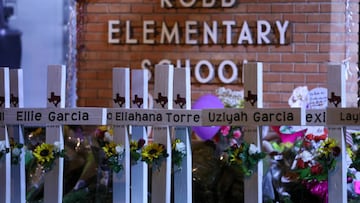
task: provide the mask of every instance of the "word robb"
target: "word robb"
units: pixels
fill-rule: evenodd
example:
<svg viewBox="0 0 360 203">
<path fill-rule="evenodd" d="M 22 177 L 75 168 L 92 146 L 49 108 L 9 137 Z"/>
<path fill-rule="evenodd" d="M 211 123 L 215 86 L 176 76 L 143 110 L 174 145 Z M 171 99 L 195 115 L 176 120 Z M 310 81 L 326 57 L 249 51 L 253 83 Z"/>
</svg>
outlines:
<svg viewBox="0 0 360 203">
<path fill-rule="evenodd" d="M 161 7 L 164 8 L 172 8 L 177 7 L 176 5 L 180 4 L 181 6 L 182 7 L 187 8 L 194 7 L 198 1 L 194 0 L 187 1 L 183 0 L 179 0 L 179 3 L 173 1 L 167 0 L 161 0 Z M 202 7 L 204 8 L 219 7 L 217 6 L 219 2 L 221 4 L 220 6 L 223 7 L 233 7 L 236 2 L 236 0 L 221 0 L 221 3 L 219 0 L 203 0 L 201 2 Z"/>
</svg>

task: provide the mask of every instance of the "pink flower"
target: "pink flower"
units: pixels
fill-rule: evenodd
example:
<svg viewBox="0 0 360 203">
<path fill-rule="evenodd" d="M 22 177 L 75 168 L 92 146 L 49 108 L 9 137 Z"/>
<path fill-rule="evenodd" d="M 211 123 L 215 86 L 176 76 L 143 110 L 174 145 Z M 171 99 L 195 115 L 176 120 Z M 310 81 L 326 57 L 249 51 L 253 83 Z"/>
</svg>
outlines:
<svg viewBox="0 0 360 203">
<path fill-rule="evenodd" d="M 221 126 L 220 131 L 223 136 L 227 136 L 228 135 L 230 130 L 230 126 Z"/>
<path fill-rule="evenodd" d="M 240 130 L 236 130 L 233 132 L 233 136 L 235 139 L 239 139 L 242 135 Z"/>
</svg>

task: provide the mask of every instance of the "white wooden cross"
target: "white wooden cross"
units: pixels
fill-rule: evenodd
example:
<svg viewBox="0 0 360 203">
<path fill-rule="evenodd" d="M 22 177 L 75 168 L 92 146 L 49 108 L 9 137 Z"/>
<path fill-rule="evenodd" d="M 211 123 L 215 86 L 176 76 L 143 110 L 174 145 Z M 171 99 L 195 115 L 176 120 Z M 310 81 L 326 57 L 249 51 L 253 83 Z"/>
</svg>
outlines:
<svg viewBox="0 0 360 203">
<path fill-rule="evenodd" d="M 346 106 L 345 81 L 345 68 L 341 65 L 329 65 L 328 70 L 327 78 L 328 94 L 328 100 L 329 100 L 327 112 L 327 124 L 329 128 L 329 137 L 333 138 L 337 140 L 341 150 L 340 156 L 337 161 L 335 171 L 329 173 L 328 178 L 328 190 L 329 192 L 328 197 L 329 203 L 347 202 L 347 177 L 346 154 L 346 141 L 344 131 L 345 133 L 345 126 L 352 123 L 351 119 L 348 123 L 342 120 L 341 115 L 344 109 L 340 109 Z M 359 109 L 353 109 L 352 112 L 355 113 L 359 113 Z M 338 125 L 343 124 L 340 126 Z"/>
<path fill-rule="evenodd" d="M 250 109 L 259 108 L 263 108 L 263 82 L 262 71 L 263 73 L 262 63 L 249 63 L 243 65 L 244 79 L 244 90 L 245 108 Z M 262 203 L 262 189 L 263 169 L 263 165 L 261 160 L 258 165 L 256 170 L 252 176 L 248 178 L 244 176 L 244 202 L 249 203 Z M 245 134 L 244 138 L 248 143 L 252 143 L 256 145 L 260 150 L 262 149 L 261 128 L 260 126 L 253 127 L 251 126 L 245 126 Z"/>
<path fill-rule="evenodd" d="M 131 203 L 148 203 L 148 167 L 146 163 L 138 160 L 138 163 L 131 166 Z M 131 71 L 131 85 L 132 109 L 147 109 L 148 107 L 148 72 L 146 69 L 136 69 Z M 145 126 L 132 126 L 131 140 L 136 141 L 140 139 L 144 139 L 146 144 L 148 142 L 148 138 L 146 128 Z"/>
<path fill-rule="evenodd" d="M 174 203 L 192 203 L 192 160 L 191 139 L 188 127 L 180 127 L 175 127 L 175 138 L 179 139 L 185 144 L 186 150 L 186 155 L 182 161 L 180 169 L 173 165 L 174 175 Z M 173 105 L 174 109 L 184 109 L 191 110 L 191 83 L 190 68 L 186 67 L 187 68 L 175 68 L 174 71 L 174 82 Z"/>
<path fill-rule="evenodd" d="M 16 195 L 11 195 L 11 202 L 25 203 L 26 199 L 26 185 L 24 184 L 26 180 L 25 167 L 25 152 L 23 147 L 20 156 L 19 164 L 15 165 L 12 165 L 11 170 L 11 193 Z M 23 73 L 22 69 L 10 69 L 10 108 L 18 109 L 24 107 L 23 87 Z M 19 125 L 8 126 L 9 139 L 13 137 L 14 141 L 20 144 L 24 144 L 24 137 L 22 127 Z"/>
<path fill-rule="evenodd" d="M 47 73 L 47 108 L 65 108 L 66 69 L 65 66 L 59 65 L 49 65 Z M 63 180 L 64 160 L 61 156 L 59 159 L 55 161 L 55 164 L 51 171 L 50 171 L 45 174 L 44 191 L 44 203 L 61 203 L 63 196 Z M 59 142 L 60 150 L 64 149 L 63 129 L 63 125 L 46 125 L 46 143 L 51 144 L 55 144 L 55 142 Z"/>
<path fill-rule="evenodd" d="M 0 84 L 0 141 L 2 145 L 5 149 L 0 149 L 1 150 L 5 150 L 10 148 L 7 128 L 4 122 L 4 113 L 3 109 L 10 107 L 10 94 L 9 83 L 10 85 L 9 78 L 9 68 L 0 68 L 0 81 L 2 81 Z M 0 185 L 3 187 L 0 187 L 0 203 L 10 203 L 11 191 L 10 192 L 11 185 L 10 187 L 11 181 L 10 183 L 11 171 L 11 153 L 6 153 L 0 160 Z"/>
<path fill-rule="evenodd" d="M 124 149 L 124 154 L 122 162 L 123 168 L 119 173 L 113 173 L 113 202 L 119 202 L 130 203 L 130 146 L 130 140 L 128 130 L 128 126 L 122 125 L 114 125 L 113 128 L 114 136 L 113 134 L 113 139 L 115 143 L 123 145 Z M 130 72 L 129 68 L 113 68 L 113 107 L 116 108 L 122 108 L 120 109 L 130 108 Z"/>
<path fill-rule="evenodd" d="M 151 202 L 164 203 L 170 203 L 171 195 L 171 151 L 171 142 L 170 131 L 169 126 L 159 126 L 153 128 L 153 138 L 154 142 L 159 143 L 165 145 L 167 153 L 169 155 L 159 168 L 159 170 L 153 168 L 152 173 L 151 200 Z M 174 69 L 173 65 L 156 65 L 155 68 L 154 100 L 154 109 L 172 109 L 173 102 L 173 81 Z"/>
</svg>

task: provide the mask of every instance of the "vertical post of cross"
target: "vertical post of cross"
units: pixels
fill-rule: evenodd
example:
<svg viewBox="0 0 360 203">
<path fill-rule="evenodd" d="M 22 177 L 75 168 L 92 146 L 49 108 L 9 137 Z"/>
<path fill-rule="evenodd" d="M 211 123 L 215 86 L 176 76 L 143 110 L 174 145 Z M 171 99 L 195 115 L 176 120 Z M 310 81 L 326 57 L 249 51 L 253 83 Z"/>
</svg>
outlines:
<svg viewBox="0 0 360 203">
<path fill-rule="evenodd" d="M 65 99 L 66 77 L 66 67 L 63 65 L 49 65 L 47 71 L 47 108 L 65 108 Z M 56 161 L 53 167 L 50 171 L 46 172 L 44 180 L 44 203 L 61 203 L 63 195 L 63 180 L 64 160 L 61 156 Z M 64 150 L 63 126 L 59 125 L 46 125 L 46 143 L 53 145 L 58 142 L 59 150 Z"/>
<path fill-rule="evenodd" d="M 24 183 L 26 179 L 25 174 L 25 152 L 23 147 L 21 150 L 19 162 L 18 164 L 12 164 L 11 171 L 11 194 L 18 194 L 11 196 L 11 202 L 25 203 L 26 199 L 26 187 Z M 23 85 L 23 69 L 11 69 L 9 73 L 10 73 L 10 108 L 24 108 Z M 14 125 L 12 126 L 8 126 L 8 130 L 9 138 L 20 144 L 24 144 L 24 140 L 22 127 L 19 125 Z"/>
<path fill-rule="evenodd" d="M 160 169 L 153 168 L 152 173 L 151 202 L 164 203 L 170 203 L 171 195 L 171 144 L 170 131 L 169 126 L 159 126 L 153 128 L 153 138 L 154 142 L 165 145 L 168 156 L 165 161 L 161 163 Z M 173 79 L 174 69 L 173 65 L 156 65 L 155 68 L 154 101 L 154 108 L 161 109 L 172 109 L 173 93 Z"/>
<path fill-rule="evenodd" d="M 175 127 L 175 138 L 180 140 L 185 146 L 186 155 L 185 155 L 179 168 L 177 166 L 173 166 L 174 170 L 174 203 L 192 203 L 192 158 L 191 143 L 191 139 L 188 127 Z M 174 109 L 184 109 L 191 110 L 191 84 L 190 67 L 185 68 L 175 68 L 174 71 L 174 82 L 173 105 Z"/>
<path fill-rule="evenodd" d="M 249 109 L 252 108 L 263 108 L 263 76 L 262 78 L 263 72 L 262 63 L 249 63 L 244 65 L 243 69 L 244 77 L 244 90 L 245 108 Z M 244 177 L 244 202 L 249 203 L 262 203 L 262 187 L 263 169 L 263 165 L 261 160 L 258 164 L 257 168 L 254 172 L 251 177 Z M 254 144 L 261 150 L 262 147 L 261 142 L 261 126 L 248 126 L 245 128 L 244 139 L 248 142 Z"/>
<path fill-rule="evenodd" d="M 136 164 L 131 166 L 131 201 L 135 203 L 148 203 L 148 165 L 144 162 L 140 161 Z M 148 109 L 148 71 L 145 69 L 137 69 L 130 72 L 132 73 L 131 82 L 132 108 L 137 109 Z M 131 139 L 135 141 L 141 139 L 145 140 L 145 143 L 148 143 L 147 131 L 145 126 L 132 126 L 132 132 Z"/>
<path fill-rule="evenodd" d="M 113 141 L 117 144 L 123 145 L 124 149 L 124 155 L 121 161 L 124 169 L 117 173 L 113 172 L 113 202 L 119 202 L 130 203 L 130 147 L 129 149 L 130 142 L 128 130 L 128 126 L 113 125 Z M 130 72 L 129 68 L 113 68 L 113 108 L 122 108 L 126 109 L 130 108 Z"/>
<path fill-rule="evenodd" d="M 7 128 L 5 124 L 3 124 L 4 120 L 4 114 L 3 110 L 10 107 L 10 91 L 9 87 L 10 83 L 9 78 L 9 68 L 0 68 L 0 82 L 1 80 L 0 87 L 0 153 L 6 153 L 1 157 L 0 155 L 0 185 L 3 187 L 0 187 L 0 203 L 10 203 L 10 198 L 11 194 L 10 187 L 11 181 L 10 183 L 11 171 L 11 156 L 9 152 L 5 151 L 10 148 L 8 135 Z"/>
<path fill-rule="evenodd" d="M 346 127 L 336 126 L 329 126 L 329 137 L 336 139 L 341 149 L 340 157 L 337 161 L 335 170 L 329 173 L 328 178 L 328 190 L 329 192 L 328 197 L 329 203 L 347 202 L 347 177 L 346 154 L 346 141 L 344 132 Z M 327 78 L 328 94 L 328 107 L 329 109 L 333 108 L 346 107 L 345 80 L 345 68 L 341 65 L 329 65 L 328 68 Z"/>
</svg>

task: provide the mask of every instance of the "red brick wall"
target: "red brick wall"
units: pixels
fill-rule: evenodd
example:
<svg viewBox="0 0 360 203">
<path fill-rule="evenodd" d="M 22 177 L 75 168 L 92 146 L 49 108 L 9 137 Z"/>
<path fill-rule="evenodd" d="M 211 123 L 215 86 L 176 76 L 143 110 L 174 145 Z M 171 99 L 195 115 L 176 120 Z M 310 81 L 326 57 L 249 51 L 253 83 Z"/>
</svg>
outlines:
<svg viewBox="0 0 360 203">
<path fill-rule="evenodd" d="M 281 107 L 288 106 L 287 101 L 293 89 L 298 86 L 306 85 L 310 88 L 326 85 L 327 63 L 332 62 L 339 63 L 347 57 L 351 57 L 350 67 L 355 68 L 358 62 L 358 44 L 359 20 L 358 11 L 359 7 L 358 0 L 349 0 L 352 20 L 348 21 L 350 14 L 346 12 L 346 0 L 317 0 L 313 1 L 303 0 L 238 0 L 233 8 L 201 8 L 199 4 L 196 8 L 161 8 L 160 4 L 161 0 L 78 0 L 78 82 L 77 86 L 78 106 L 111 106 L 112 81 L 112 67 L 123 67 L 140 68 L 142 59 L 149 59 L 154 64 L 165 58 L 176 64 L 176 59 L 191 59 L 192 70 L 198 61 L 203 59 L 208 60 L 217 67 L 222 60 L 230 60 L 236 63 L 241 77 L 241 67 L 244 59 L 250 62 L 262 62 L 264 71 L 264 107 Z M 135 35 L 141 33 L 140 29 L 144 20 L 154 20 L 159 23 L 164 22 L 171 24 L 177 21 L 180 25 L 186 20 L 195 20 L 201 23 L 207 21 L 236 20 L 239 24 L 246 20 L 251 27 L 260 19 L 273 23 L 277 20 L 288 20 L 290 24 L 287 35 L 289 41 L 287 45 L 213 45 L 159 45 L 146 45 L 108 44 L 108 20 L 117 20 L 123 21 L 130 20 L 135 30 Z M 207 92 L 214 92 L 214 89 L 220 86 L 228 86 L 234 89 L 239 89 L 242 85 L 240 79 L 229 85 L 222 84 L 217 77 L 208 84 L 201 84 L 193 78 L 192 91 L 194 99 Z M 356 74 L 355 72 L 350 82 L 348 82 L 348 92 L 357 93 Z"/>
</svg>

